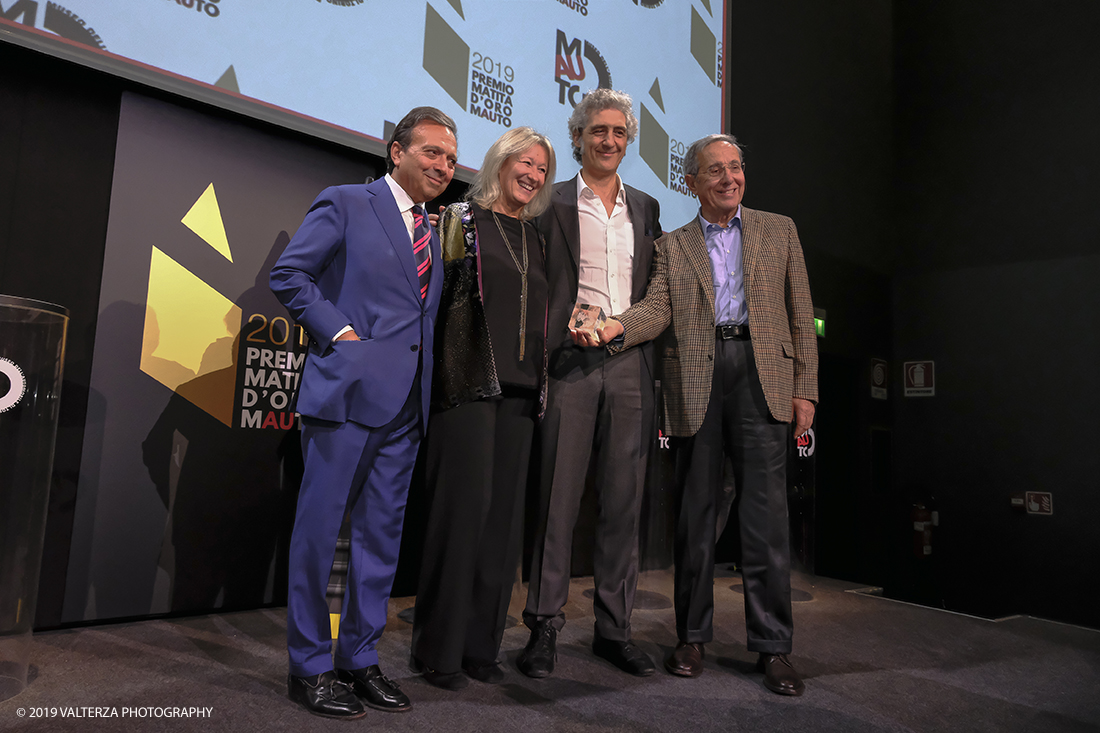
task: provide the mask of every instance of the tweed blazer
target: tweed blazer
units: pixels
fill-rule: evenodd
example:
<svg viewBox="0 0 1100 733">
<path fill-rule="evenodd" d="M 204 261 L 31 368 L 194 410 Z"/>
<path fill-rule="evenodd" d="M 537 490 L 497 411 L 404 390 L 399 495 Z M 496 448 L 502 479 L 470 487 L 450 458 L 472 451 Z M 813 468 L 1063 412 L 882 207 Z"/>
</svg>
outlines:
<svg viewBox="0 0 1100 733">
<path fill-rule="evenodd" d="M 657 240 L 654 268 L 645 298 L 617 317 L 624 327 L 623 343 L 611 346 L 612 352 L 652 340 L 671 326 L 660 348 L 663 370 L 662 387 L 665 409 L 665 432 L 676 437 L 694 436 L 703 422 L 711 391 L 715 345 L 715 312 L 712 267 L 698 218 Z M 794 222 L 786 216 L 742 208 L 742 258 L 751 337 L 757 369 L 770 412 L 777 421 L 790 422 L 793 416 L 792 397 L 817 401 L 817 348 L 811 297 L 802 251 Z"/>
</svg>

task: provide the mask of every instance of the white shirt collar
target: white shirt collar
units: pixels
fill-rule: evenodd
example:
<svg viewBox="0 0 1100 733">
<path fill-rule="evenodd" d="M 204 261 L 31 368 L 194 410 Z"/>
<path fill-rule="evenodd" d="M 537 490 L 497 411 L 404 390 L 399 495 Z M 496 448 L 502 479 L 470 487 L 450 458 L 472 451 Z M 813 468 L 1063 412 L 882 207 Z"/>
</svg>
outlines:
<svg viewBox="0 0 1100 733">
<path fill-rule="evenodd" d="M 588 186 L 584 179 L 582 170 L 577 177 L 577 195 L 578 201 L 583 195 L 586 190 L 590 192 L 594 196 L 598 196 L 595 191 Z M 625 205 L 625 189 L 620 176 L 616 174 L 618 189 L 616 198 L 616 202 Z"/>
<path fill-rule="evenodd" d="M 396 180 L 388 173 L 385 176 L 385 180 L 394 196 L 400 212 L 403 213 L 410 210 L 416 204 Z M 424 209 L 424 203 L 418 204 Z"/>
</svg>

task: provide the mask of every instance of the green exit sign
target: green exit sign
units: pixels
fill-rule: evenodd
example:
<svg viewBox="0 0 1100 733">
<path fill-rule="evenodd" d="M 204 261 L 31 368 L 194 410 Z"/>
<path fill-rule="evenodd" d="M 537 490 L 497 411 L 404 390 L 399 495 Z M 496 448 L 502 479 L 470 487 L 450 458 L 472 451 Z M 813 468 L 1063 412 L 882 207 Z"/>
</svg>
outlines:
<svg viewBox="0 0 1100 733">
<path fill-rule="evenodd" d="M 824 309 L 814 308 L 814 318 L 816 334 L 819 337 L 825 337 L 825 326 L 826 312 Z"/>
</svg>

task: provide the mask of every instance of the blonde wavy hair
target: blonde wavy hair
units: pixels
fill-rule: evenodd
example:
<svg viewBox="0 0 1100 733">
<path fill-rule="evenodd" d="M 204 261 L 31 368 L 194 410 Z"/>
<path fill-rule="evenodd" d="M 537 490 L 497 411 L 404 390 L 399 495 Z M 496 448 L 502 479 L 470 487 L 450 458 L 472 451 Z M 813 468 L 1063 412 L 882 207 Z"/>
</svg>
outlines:
<svg viewBox="0 0 1100 733">
<path fill-rule="evenodd" d="M 466 195 L 467 200 L 489 210 L 503 194 L 499 180 L 500 170 L 509 158 L 522 153 L 535 144 L 541 145 L 547 153 L 548 162 L 545 182 L 531 202 L 524 206 L 519 218 L 523 220 L 532 219 L 546 210 L 549 206 L 556 168 L 556 159 L 554 150 L 549 138 L 527 126 L 521 126 L 506 132 L 490 147 L 486 154 L 482 165 L 475 177 Z"/>
</svg>

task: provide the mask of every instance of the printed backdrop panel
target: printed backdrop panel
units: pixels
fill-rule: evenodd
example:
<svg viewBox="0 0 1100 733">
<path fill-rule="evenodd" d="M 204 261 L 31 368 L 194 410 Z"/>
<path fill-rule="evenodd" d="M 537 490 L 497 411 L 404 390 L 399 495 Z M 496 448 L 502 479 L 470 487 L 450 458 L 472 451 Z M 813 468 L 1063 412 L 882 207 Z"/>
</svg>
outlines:
<svg viewBox="0 0 1100 733">
<path fill-rule="evenodd" d="M 67 622 L 219 608 L 255 607 L 277 600 L 284 591 L 286 572 L 276 561 L 288 536 L 296 487 L 285 480 L 300 453 L 290 402 L 304 358 L 305 336 L 270 292 L 267 275 L 319 191 L 332 184 L 361 182 L 379 171 L 296 143 L 270 137 L 253 129 L 126 93 L 122 101 L 85 439 L 62 621 Z"/>
</svg>

